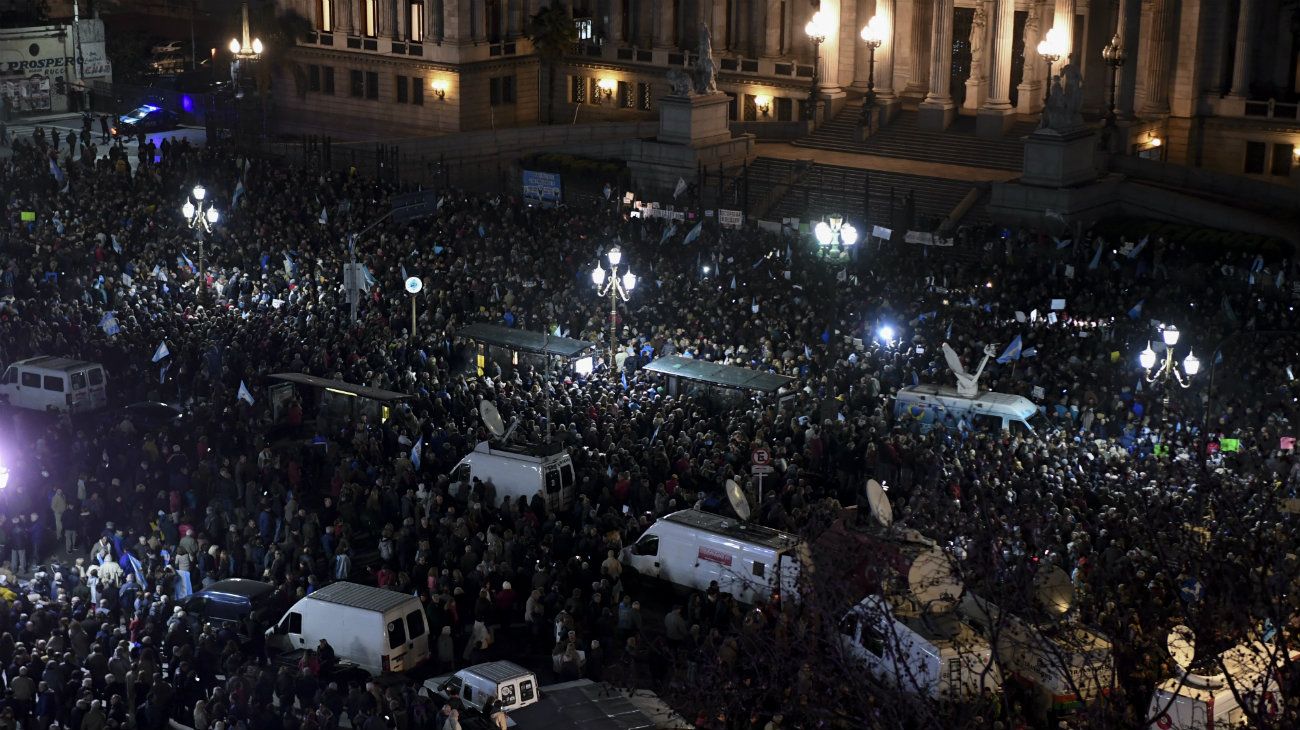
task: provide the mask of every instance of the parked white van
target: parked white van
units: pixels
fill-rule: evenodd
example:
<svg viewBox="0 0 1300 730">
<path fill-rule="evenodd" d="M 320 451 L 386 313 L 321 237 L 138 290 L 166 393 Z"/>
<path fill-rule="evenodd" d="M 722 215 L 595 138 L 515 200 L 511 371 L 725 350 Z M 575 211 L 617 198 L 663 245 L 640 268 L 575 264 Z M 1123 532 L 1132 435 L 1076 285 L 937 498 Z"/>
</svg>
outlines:
<svg viewBox="0 0 1300 730">
<path fill-rule="evenodd" d="M 512 662 L 506 661 L 495 661 L 475 665 L 460 670 L 449 676 L 435 677 L 424 682 L 423 689 L 430 696 L 444 701 L 453 693 L 458 694 L 464 704 L 482 713 L 489 700 L 496 700 L 507 713 L 535 704 L 540 699 L 539 684 L 534 673 Z"/>
<path fill-rule="evenodd" d="M 1191 671 L 1171 678 L 1156 687 L 1146 716 L 1153 718 L 1148 726 L 1149 730 L 1210 730 L 1216 728 L 1234 728 L 1247 725 L 1248 717 L 1237 696 L 1249 697 L 1256 704 L 1252 711 L 1273 718 L 1279 713 L 1281 698 L 1277 678 L 1286 665 L 1286 658 L 1278 646 L 1257 641 L 1236 646 L 1223 653 L 1213 665 L 1212 674 L 1196 674 Z M 1300 651 L 1291 651 L 1290 662 L 1300 661 Z"/>
<path fill-rule="evenodd" d="M 16 362 L 8 367 L 0 378 L 0 401 L 9 405 L 33 410 L 77 413 L 95 410 L 108 406 L 105 370 L 99 363 L 89 362 L 54 356 L 41 356 Z"/>
<path fill-rule="evenodd" d="M 519 443 L 484 442 L 480 443 L 456 465 L 451 474 L 453 482 L 479 480 L 493 484 L 497 503 L 504 497 L 532 499 L 535 494 L 542 492 L 548 510 L 553 512 L 565 509 L 573 504 L 576 491 L 574 469 L 570 455 L 559 443 L 530 445 Z"/>
<path fill-rule="evenodd" d="M 297 601 L 267 633 L 269 648 L 274 651 L 292 653 L 315 650 L 322 638 L 328 641 L 339 660 L 349 662 L 374 675 L 411 670 L 429 657 L 429 638 L 423 607 L 419 599 L 409 594 L 346 582 L 337 582 L 320 589 Z"/>
<path fill-rule="evenodd" d="M 984 637 L 993 637 L 999 662 L 1008 675 L 1007 679 L 1020 682 L 1030 689 L 1035 712 L 1055 718 L 1072 715 L 1088 703 L 1096 701 L 1113 689 L 1116 680 L 1111 640 L 1085 626 L 1066 620 L 1038 627 L 967 590 L 958 608 L 961 617 L 980 629 Z"/>
<path fill-rule="evenodd" d="M 878 680 L 905 692 L 937 699 L 958 699 L 1001 690 L 1002 679 L 988 642 L 955 612 L 934 613 L 924 610 L 909 593 L 885 597 L 874 595 L 868 596 L 846 614 L 840 623 L 838 639 L 841 647 L 858 660 Z"/>
<path fill-rule="evenodd" d="M 896 423 L 925 433 L 939 424 L 951 429 L 995 431 L 1008 430 L 1014 433 L 1042 432 L 1046 426 L 1046 420 L 1032 401 L 1020 396 L 988 391 L 980 392 L 974 399 L 958 395 L 956 388 L 931 384 L 902 387 L 895 398 L 894 414 Z"/>
<path fill-rule="evenodd" d="M 676 512 L 659 519 L 644 532 L 634 544 L 624 548 L 621 558 L 622 564 L 643 576 L 660 579 L 689 589 L 706 590 L 712 581 L 717 581 L 721 590 L 746 603 L 764 602 L 777 595 L 785 599 L 797 597 L 800 572 L 811 563 L 808 547 L 800 537 L 762 526 L 694 509 Z"/>
</svg>

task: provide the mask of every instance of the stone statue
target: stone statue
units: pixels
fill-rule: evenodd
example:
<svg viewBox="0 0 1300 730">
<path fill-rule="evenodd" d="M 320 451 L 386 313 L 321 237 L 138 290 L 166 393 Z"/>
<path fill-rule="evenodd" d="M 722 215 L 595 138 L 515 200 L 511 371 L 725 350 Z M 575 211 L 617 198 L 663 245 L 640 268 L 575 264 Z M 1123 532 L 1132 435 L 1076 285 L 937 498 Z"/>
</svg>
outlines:
<svg viewBox="0 0 1300 730">
<path fill-rule="evenodd" d="M 667 76 L 671 89 L 670 95 L 675 96 L 690 96 L 692 89 L 692 83 L 690 75 L 685 71 L 681 69 L 673 68 L 668 71 Z"/>
<path fill-rule="evenodd" d="M 1071 131 L 1084 126 L 1081 113 L 1083 90 L 1083 80 L 1077 64 L 1068 63 L 1061 69 L 1061 74 L 1052 80 L 1051 94 L 1043 111 L 1039 128 L 1059 131 Z"/>
<path fill-rule="evenodd" d="M 696 60 L 692 75 L 694 93 L 703 95 L 717 92 L 716 79 L 717 70 L 712 57 L 711 35 L 707 25 L 701 22 L 699 30 L 699 40 Z"/>
<path fill-rule="evenodd" d="M 984 75 L 983 71 L 984 65 L 984 54 L 983 49 L 986 35 L 987 15 L 983 3 L 976 5 L 973 16 L 969 38 L 969 42 L 971 53 L 971 65 L 969 79 L 982 79 Z"/>
</svg>

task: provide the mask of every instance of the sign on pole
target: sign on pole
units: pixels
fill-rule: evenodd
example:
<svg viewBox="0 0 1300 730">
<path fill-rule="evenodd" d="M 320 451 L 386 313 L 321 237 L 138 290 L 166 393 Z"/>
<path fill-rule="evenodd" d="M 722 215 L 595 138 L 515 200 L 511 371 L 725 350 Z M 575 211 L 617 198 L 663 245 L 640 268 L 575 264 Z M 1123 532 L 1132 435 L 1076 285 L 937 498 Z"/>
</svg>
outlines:
<svg viewBox="0 0 1300 730">
<path fill-rule="evenodd" d="M 539 204 L 549 208 L 561 203 L 562 189 L 561 174 L 524 170 L 522 174 L 523 196 L 526 202 Z"/>
<path fill-rule="evenodd" d="M 737 229 L 741 228 L 743 224 L 743 214 L 740 210 L 718 209 L 718 221 L 720 226 Z"/>
</svg>

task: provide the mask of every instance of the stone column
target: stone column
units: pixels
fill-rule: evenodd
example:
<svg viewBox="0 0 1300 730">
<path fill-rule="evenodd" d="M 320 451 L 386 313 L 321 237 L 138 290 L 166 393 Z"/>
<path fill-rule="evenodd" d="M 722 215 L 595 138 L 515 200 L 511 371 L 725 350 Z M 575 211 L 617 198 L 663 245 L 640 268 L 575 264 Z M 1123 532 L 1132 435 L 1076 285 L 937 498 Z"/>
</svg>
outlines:
<svg viewBox="0 0 1300 730">
<path fill-rule="evenodd" d="M 761 54 L 762 58 L 775 58 L 780 56 L 782 51 L 780 47 L 780 27 L 782 20 L 781 14 L 782 10 L 781 0 L 758 0 L 764 6 L 764 16 Z"/>
<path fill-rule="evenodd" d="M 1173 0 L 1144 0 L 1144 4 L 1149 4 L 1151 8 L 1151 35 L 1148 47 L 1147 57 L 1143 59 L 1145 99 L 1141 111 L 1142 116 L 1166 117 L 1169 112 L 1170 84 L 1174 50 L 1173 25 L 1174 15 Z"/>
<path fill-rule="evenodd" d="M 1249 93 L 1249 61 L 1252 50 L 1252 33 L 1253 7 L 1256 0 L 1239 0 L 1240 4 L 1235 44 L 1234 61 L 1230 96 L 1236 98 L 1245 98 Z"/>
<path fill-rule="evenodd" d="M 1014 108 L 1010 101 L 1010 83 L 1012 64 L 1015 0 L 996 0 L 992 27 L 993 31 L 991 51 L 991 80 L 988 100 L 981 106 L 977 122 L 977 131 L 981 136 L 1000 137 L 1009 129 L 1013 121 Z"/>
<path fill-rule="evenodd" d="M 651 2 L 654 15 L 654 39 L 653 44 L 655 48 L 676 49 L 679 45 L 678 40 L 675 36 L 676 26 L 676 21 L 673 2 L 670 0 L 658 2 Z"/>
<path fill-rule="evenodd" d="M 853 80 L 851 85 L 853 89 L 865 91 L 868 85 L 869 67 L 869 52 L 861 39 L 860 32 L 871 18 L 872 0 L 856 0 L 856 22 L 851 31 L 850 39 L 854 49 Z"/>
<path fill-rule="evenodd" d="M 909 49 L 909 79 L 902 96 L 918 99 L 925 97 L 929 87 L 930 51 L 932 44 L 931 33 L 934 7 L 931 0 L 912 0 L 913 10 Z"/>
<path fill-rule="evenodd" d="M 933 19 L 934 29 L 930 56 L 929 91 L 924 101 L 919 105 L 918 124 L 923 130 L 942 131 L 950 125 L 955 115 L 955 107 L 950 94 L 952 40 L 954 4 L 953 0 L 933 0 Z"/>
<path fill-rule="evenodd" d="M 1059 28 L 1067 47 L 1067 54 L 1054 64 L 1053 73 L 1059 74 L 1061 68 L 1069 62 L 1071 54 L 1078 54 L 1081 49 L 1074 49 L 1076 7 L 1075 0 L 1056 0 L 1053 28 Z"/>
<path fill-rule="evenodd" d="M 875 51 L 875 85 L 878 102 L 882 104 L 888 103 L 891 107 L 896 106 L 896 96 L 893 86 L 895 47 L 897 36 L 895 26 L 895 0 L 876 0 L 875 13 L 886 30 L 886 35 L 881 46 Z"/>
<path fill-rule="evenodd" d="M 819 51 L 820 88 L 822 97 L 830 95 L 843 95 L 840 85 L 839 67 L 841 14 L 840 9 L 840 0 L 822 0 L 820 11 L 829 31 L 825 40 L 821 43 Z"/>
<path fill-rule="evenodd" d="M 978 109 L 983 105 L 987 81 L 986 70 L 989 65 L 990 53 L 987 47 L 987 41 L 989 34 L 990 7 L 991 3 L 987 0 L 980 0 L 975 5 L 968 42 L 971 50 L 971 63 L 968 77 L 965 82 L 966 93 L 962 108 L 969 109 Z"/>
<path fill-rule="evenodd" d="M 623 41 L 623 23 L 622 0 L 608 0 L 607 5 L 607 29 L 606 37 L 612 45 L 620 45 Z"/>
<path fill-rule="evenodd" d="M 1017 112 L 1021 114 L 1031 114 L 1039 112 L 1042 106 L 1042 91 L 1040 75 L 1043 64 L 1035 50 L 1044 33 L 1041 27 L 1043 15 L 1040 2 L 1033 2 L 1029 7 L 1023 34 L 1023 46 L 1025 50 L 1023 59 L 1022 80 L 1017 89 L 1018 93 Z"/>
<path fill-rule="evenodd" d="M 402 37 L 400 32 L 401 26 L 397 10 L 397 0 L 382 0 L 378 4 L 380 7 L 380 16 L 381 20 L 380 31 L 380 36 L 385 36 L 393 40 L 398 40 Z"/>
</svg>

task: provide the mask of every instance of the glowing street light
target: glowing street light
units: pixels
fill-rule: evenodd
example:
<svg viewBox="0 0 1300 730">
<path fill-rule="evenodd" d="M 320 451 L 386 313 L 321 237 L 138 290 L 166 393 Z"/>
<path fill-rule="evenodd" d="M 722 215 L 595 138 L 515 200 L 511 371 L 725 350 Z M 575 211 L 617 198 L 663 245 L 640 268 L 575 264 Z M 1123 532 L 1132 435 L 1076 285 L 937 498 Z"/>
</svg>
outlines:
<svg viewBox="0 0 1300 730">
<path fill-rule="evenodd" d="M 616 355 L 617 345 L 617 303 L 620 298 L 626 302 L 637 283 L 637 277 L 628 269 L 620 277 L 619 266 L 622 261 L 622 252 L 616 245 L 606 255 L 610 265 L 608 273 L 599 263 L 591 274 L 598 296 L 608 296 L 610 301 L 610 371 L 613 376 L 617 377 Z"/>
</svg>

